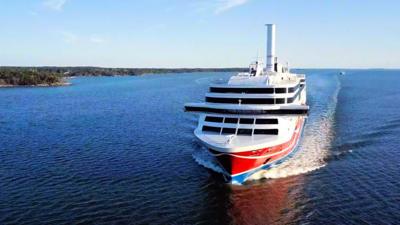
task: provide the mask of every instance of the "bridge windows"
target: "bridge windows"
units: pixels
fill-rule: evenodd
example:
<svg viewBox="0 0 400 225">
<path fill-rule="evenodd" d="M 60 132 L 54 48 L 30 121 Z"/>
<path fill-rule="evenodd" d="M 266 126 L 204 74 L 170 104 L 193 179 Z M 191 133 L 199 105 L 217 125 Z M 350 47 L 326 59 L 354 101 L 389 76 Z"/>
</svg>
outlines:
<svg viewBox="0 0 400 225">
<path fill-rule="evenodd" d="M 282 94 L 287 93 L 287 89 L 285 88 L 275 88 L 275 93 L 278 94 Z"/>
<path fill-rule="evenodd" d="M 224 122 L 227 123 L 232 123 L 236 124 L 238 122 L 238 118 L 232 118 L 226 117 Z"/>
<path fill-rule="evenodd" d="M 254 119 L 252 118 L 240 118 L 240 122 L 238 123 L 243 124 L 253 124 L 254 123 Z"/>
<path fill-rule="evenodd" d="M 210 116 L 206 116 L 205 122 L 210 122 L 219 123 L 221 127 L 217 126 L 204 125 L 202 128 L 202 132 L 208 132 L 220 134 L 236 134 L 240 136 L 263 135 L 278 135 L 278 129 L 267 129 L 247 128 L 238 126 L 236 127 L 223 127 L 223 124 L 243 124 L 247 125 L 254 124 L 262 125 L 269 124 L 278 124 L 278 118 L 238 118 L 226 117 Z"/>
<path fill-rule="evenodd" d="M 256 120 L 256 124 L 278 124 L 278 119 L 267 118 L 263 119 L 265 118 L 257 118 Z"/>
<path fill-rule="evenodd" d="M 222 134 L 235 134 L 236 133 L 236 129 L 234 128 L 223 128 L 222 130 Z"/>
<path fill-rule="evenodd" d="M 238 129 L 238 131 L 237 135 L 242 135 L 251 136 L 252 134 L 252 129 Z"/>
<path fill-rule="evenodd" d="M 212 122 L 221 123 L 223 122 L 223 118 L 221 117 L 207 116 L 205 119 L 206 122 Z"/>
<path fill-rule="evenodd" d="M 202 131 L 211 132 L 220 133 L 221 129 L 220 127 L 205 126 L 203 126 Z"/>
</svg>

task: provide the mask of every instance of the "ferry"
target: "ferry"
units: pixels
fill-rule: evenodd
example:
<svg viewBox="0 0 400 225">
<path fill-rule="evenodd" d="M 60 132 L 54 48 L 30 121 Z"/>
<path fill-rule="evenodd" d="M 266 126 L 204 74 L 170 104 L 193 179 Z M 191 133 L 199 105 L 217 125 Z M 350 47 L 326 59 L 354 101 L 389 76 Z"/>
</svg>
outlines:
<svg viewBox="0 0 400 225">
<path fill-rule="evenodd" d="M 216 160 L 224 172 L 224 176 L 228 182 L 235 184 L 242 184 L 258 171 L 271 168 L 291 157 L 299 143 L 308 113 L 309 107 L 306 103 L 306 76 L 302 74 L 291 73 L 289 68 L 278 63 L 275 54 L 275 35 L 276 25 L 267 23 L 267 42 L 266 67 L 260 59 L 249 65 L 249 72 L 239 73 L 231 77 L 226 84 L 211 85 L 205 96 L 205 102 L 199 103 L 185 103 L 185 111 L 199 113 L 199 122 L 194 134 L 200 142 Z"/>
</svg>

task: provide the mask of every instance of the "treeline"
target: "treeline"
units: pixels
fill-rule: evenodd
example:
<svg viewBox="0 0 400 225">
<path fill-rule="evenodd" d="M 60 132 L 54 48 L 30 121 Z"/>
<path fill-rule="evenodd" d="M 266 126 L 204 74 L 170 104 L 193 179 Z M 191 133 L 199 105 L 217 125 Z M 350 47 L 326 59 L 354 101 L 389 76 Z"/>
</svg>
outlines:
<svg viewBox="0 0 400 225">
<path fill-rule="evenodd" d="M 244 71 L 247 69 L 241 68 L 170 68 L 113 68 L 91 67 L 0 67 L 0 85 L 37 85 L 44 84 L 51 85 L 63 83 L 63 77 L 82 76 L 119 76 L 126 75 L 133 76 L 147 74 L 172 73 L 208 72 L 231 72 Z"/>
<path fill-rule="evenodd" d="M 34 70 L 40 72 L 59 74 L 62 74 L 62 76 L 108 76 L 129 75 L 131 76 L 147 74 L 170 73 L 176 73 L 199 72 L 229 72 L 244 71 L 247 69 L 241 68 L 114 68 L 92 67 L 0 67 L 0 71 L 4 69 L 11 69 L 19 71 Z"/>
<path fill-rule="evenodd" d="M 36 69 L 16 68 L 6 68 L 2 67 L 4 68 L 0 68 L 0 86 L 5 85 L 63 85 L 64 81 L 62 73 L 47 71 L 41 71 Z"/>
</svg>

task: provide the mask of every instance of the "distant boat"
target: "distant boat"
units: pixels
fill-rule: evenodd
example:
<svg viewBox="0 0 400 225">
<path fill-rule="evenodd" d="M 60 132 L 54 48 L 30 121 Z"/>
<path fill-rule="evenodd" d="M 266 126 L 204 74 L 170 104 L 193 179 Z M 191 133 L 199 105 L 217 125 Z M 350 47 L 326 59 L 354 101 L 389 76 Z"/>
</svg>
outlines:
<svg viewBox="0 0 400 225">
<path fill-rule="evenodd" d="M 346 74 L 345 71 L 341 71 L 340 74 L 341 75 L 345 75 Z"/>
<path fill-rule="evenodd" d="M 265 69 L 262 62 L 258 60 L 250 65 L 249 72 L 241 73 L 231 77 L 227 84 L 212 85 L 206 95 L 206 103 L 189 103 L 185 104 L 186 111 L 200 113 L 199 123 L 194 133 L 199 140 L 210 152 L 225 171 L 225 176 L 229 182 L 240 184 L 244 182 L 252 175 L 261 169 L 267 169 L 285 160 L 296 148 L 299 142 L 309 107 L 306 103 L 306 77 L 302 74 L 291 73 L 288 68 L 278 64 L 275 55 L 275 25 L 268 24 L 267 63 Z"/>
</svg>

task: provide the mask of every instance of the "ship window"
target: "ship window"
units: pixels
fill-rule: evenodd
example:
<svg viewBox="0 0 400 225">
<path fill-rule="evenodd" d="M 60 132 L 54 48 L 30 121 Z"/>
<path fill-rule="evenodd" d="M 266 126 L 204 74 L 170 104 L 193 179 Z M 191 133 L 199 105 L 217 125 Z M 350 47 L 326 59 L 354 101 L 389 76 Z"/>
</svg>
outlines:
<svg viewBox="0 0 400 225">
<path fill-rule="evenodd" d="M 253 124 L 254 123 L 254 119 L 252 118 L 241 118 L 240 120 L 240 124 Z"/>
<path fill-rule="evenodd" d="M 205 121 L 210 122 L 214 122 L 221 123 L 223 122 L 223 118 L 222 117 L 218 117 L 208 116 L 205 118 Z"/>
<path fill-rule="evenodd" d="M 220 127 L 205 126 L 203 126 L 202 131 L 211 132 L 213 132 L 220 133 L 221 129 Z"/>
<path fill-rule="evenodd" d="M 256 124 L 278 124 L 278 119 L 256 119 Z"/>
<path fill-rule="evenodd" d="M 298 89 L 299 85 L 299 84 L 294 87 L 289 88 L 288 91 L 289 93 L 293 93 Z"/>
<path fill-rule="evenodd" d="M 305 82 L 305 79 L 302 79 L 299 81 L 304 82 Z"/>
<path fill-rule="evenodd" d="M 239 99 L 231 98 L 218 98 L 210 97 L 206 97 L 206 102 L 219 103 L 239 103 Z"/>
<path fill-rule="evenodd" d="M 292 97 L 287 99 L 288 104 L 289 103 L 293 103 L 300 95 L 300 91 L 299 91 Z M 301 84 L 300 87 L 302 86 Z"/>
<path fill-rule="evenodd" d="M 223 128 L 222 131 L 223 134 L 235 134 L 236 130 L 235 128 Z"/>
<path fill-rule="evenodd" d="M 247 135 L 251 136 L 252 134 L 252 130 L 250 129 L 238 129 L 238 135 Z"/>
<path fill-rule="evenodd" d="M 278 129 L 255 129 L 254 132 L 254 134 L 271 135 L 278 135 Z"/>
<path fill-rule="evenodd" d="M 276 104 L 284 104 L 285 103 L 285 99 L 283 98 L 277 98 L 276 100 Z"/>
<path fill-rule="evenodd" d="M 224 122 L 227 123 L 237 123 L 238 122 L 238 118 L 230 118 L 226 117 Z"/>
<path fill-rule="evenodd" d="M 258 88 L 256 89 L 252 92 L 251 91 L 247 93 L 253 93 L 266 94 L 273 94 L 274 90 L 273 88 Z"/>
<path fill-rule="evenodd" d="M 265 99 L 244 99 L 242 103 L 245 104 L 274 104 L 274 99 L 272 98 L 267 99 L 269 98 Z"/>
<path fill-rule="evenodd" d="M 285 88 L 275 88 L 275 93 L 279 94 L 280 93 L 287 93 L 287 89 Z"/>
</svg>

